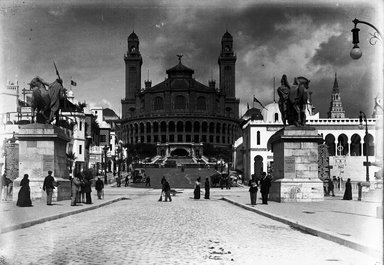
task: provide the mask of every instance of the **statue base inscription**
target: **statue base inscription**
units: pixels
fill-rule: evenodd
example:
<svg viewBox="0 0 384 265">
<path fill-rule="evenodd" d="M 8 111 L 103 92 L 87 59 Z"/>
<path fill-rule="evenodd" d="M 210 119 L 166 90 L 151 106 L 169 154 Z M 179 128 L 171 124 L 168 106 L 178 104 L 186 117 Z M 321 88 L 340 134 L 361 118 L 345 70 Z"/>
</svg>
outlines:
<svg viewBox="0 0 384 265">
<path fill-rule="evenodd" d="M 318 177 L 318 144 L 323 142 L 322 138 L 313 127 L 305 126 L 302 127 L 288 126 L 276 132 L 270 139 L 268 145 L 273 152 L 274 159 L 273 170 L 273 180 L 269 195 L 269 199 L 273 201 L 282 202 L 320 201 L 324 200 L 323 187 L 323 183 Z"/>
<path fill-rule="evenodd" d="M 32 200 L 46 198 L 46 193 L 42 190 L 44 180 L 50 169 L 58 185 L 54 190 L 53 195 L 53 201 L 70 199 L 70 187 L 69 174 L 66 162 L 66 144 L 71 140 L 61 128 L 48 124 L 28 124 L 20 126 L 18 137 L 19 141 L 19 176 L 14 182 L 13 200 L 17 201 L 18 192 L 20 189 L 20 182 L 23 178 L 24 174 L 28 174 L 29 176 Z"/>
</svg>

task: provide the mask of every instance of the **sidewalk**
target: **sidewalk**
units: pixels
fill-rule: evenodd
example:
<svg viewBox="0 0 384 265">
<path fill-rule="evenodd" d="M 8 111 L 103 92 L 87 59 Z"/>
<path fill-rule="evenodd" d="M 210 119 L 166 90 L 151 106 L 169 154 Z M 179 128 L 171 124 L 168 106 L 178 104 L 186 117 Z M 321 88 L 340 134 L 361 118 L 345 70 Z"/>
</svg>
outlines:
<svg viewBox="0 0 384 265">
<path fill-rule="evenodd" d="M 382 258 L 383 250 L 383 219 L 378 217 L 377 212 L 379 206 L 382 206 L 382 190 L 370 191 L 360 202 L 354 197 L 352 201 L 344 201 L 340 193 L 333 197 L 325 197 L 323 202 L 308 202 L 288 203 L 268 202 L 268 205 L 261 204 L 261 194 L 258 192 L 257 206 L 251 206 L 249 196 L 248 187 L 243 187 L 226 191 L 221 190 L 223 199 L 227 201 L 243 208 L 282 222 L 300 230 L 366 253 L 378 257 Z"/>
<path fill-rule="evenodd" d="M 106 190 L 104 199 L 98 200 L 95 190 L 91 193 L 92 199 L 92 204 L 88 204 L 82 203 L 77 206 L 70 206 L 70 200 L 66 200 L 55 202 L 54 201 L 52 206 L 46 205 L 46 200 L 36 200 L 32 201 L 33 207 L 17 207 L 15 201 L 0 202 L 0 234 L 42 223 L 71 215 L 90 210 L 110 204 L 120 200 L 127 199 L 125 195 L 117 192 L 111 192 L 111 188 L 106 187 Z"/>
</svg>

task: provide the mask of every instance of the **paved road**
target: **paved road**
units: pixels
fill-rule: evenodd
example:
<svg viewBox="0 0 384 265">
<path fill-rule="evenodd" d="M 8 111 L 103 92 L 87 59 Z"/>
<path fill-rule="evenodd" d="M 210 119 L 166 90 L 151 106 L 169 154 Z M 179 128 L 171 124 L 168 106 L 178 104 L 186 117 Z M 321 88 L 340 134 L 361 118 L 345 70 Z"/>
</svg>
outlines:
<svg viewBox="0 0 384 265">
<path fill-rule="evenodd" d="M 178 194 L 171 203 L 157 202 L 158 194 L 149 191 L 147 195 L 134 197 L 130 200 L 125 200 L 94 210 L 0 235 L 0 264 L 200 264 L 307 264 L 381 264 L 364 254 L 342 246 L 292 229 L 288 226 L 216 199 L 196 201 L 190 198 L 191 193 Z"/>
</svg>

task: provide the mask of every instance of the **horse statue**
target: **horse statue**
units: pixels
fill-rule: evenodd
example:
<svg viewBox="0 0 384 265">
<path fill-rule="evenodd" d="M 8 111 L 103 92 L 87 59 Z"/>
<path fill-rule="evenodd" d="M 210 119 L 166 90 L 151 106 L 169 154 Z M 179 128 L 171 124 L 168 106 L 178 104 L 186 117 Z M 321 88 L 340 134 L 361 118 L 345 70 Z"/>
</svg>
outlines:
<svg viewBox="0 0 384 265">
<path fill-rule="evenodd" d="M 66 91 L 62 85 L 62 81 L 60 78 L 56 79 L 53 83 L 46 83 L 42 78 L 38 77 L 33 78 L 29 84 L 32 91 L 32 101 L 31 105 L 32 113 L 32 122 L 40 123 L 44 123 L 48 124 L 52 122 L 55 117 L 57 122 L 59 118 L 60 101 L 66 97 Z M 36 116 L 36 121 L 34 120 Z M 45 87 L 48 86 L 48 89 Z"/>
<path fill-rule="evenodd" d="M 284 127 L 288 121 L 288 125 L 293 125 L 297 127 L 305 126 L 306 120 L 305 110 L 306 110 L 308 98 L 308 89 L 310 80 L 306 78 L 301 76 L 294 79 L 294 83 L 290 86 L 288 83 L 286 75 L 283 75 L 281 82 L 281 86 L 278 88 L 279 100 L 279 106 L 283 121 Z"/>
</svg>

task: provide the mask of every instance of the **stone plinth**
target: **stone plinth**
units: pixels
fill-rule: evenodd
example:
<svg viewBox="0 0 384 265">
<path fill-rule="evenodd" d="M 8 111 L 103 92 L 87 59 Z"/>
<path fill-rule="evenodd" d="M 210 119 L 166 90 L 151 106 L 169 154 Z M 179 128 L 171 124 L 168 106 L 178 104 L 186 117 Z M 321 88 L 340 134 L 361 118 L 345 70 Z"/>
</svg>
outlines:
<svg viewBox="0 0 384 265">
<path fill-rule="evenodd" d="M 25 174 L 29 175 L 31 191 L 31 200 L 45 198 L 45 192 L 42 190 L 44 179 L 48 174 L 49 169 L 53 172 L 53 176 L 59 185 L 54 191 L 53 196 L 53 201 L 70 199 L 70 187 L 69 174 L 67 166 L 66 149 L 66 145 L 70 140 L 63 130 L 55 126 L 48 124 L 29 124 L 25 125 L 21 125 L 17 137 L 19 141 L 19 177 L 14 182 L 13 200 L 17 200 L 18 192 L 20 188 L 20 182 Z"/>
<path fill-rule="evenodd" d="M 323 142 L 322 136 L 318 135 L 317 130 L 311 126 L 299 127 L 289 126 L 276 132 L 270 139 L 268 145 L 272 150 L 274 158 L 273 169 L 273 180 L 270 192 L 269 199 L 274 201 L 283 202 L 316 201 L 324 200 L 323 187 L 323 183 L 318 177 L 318 144 Z"/>
</svg>

